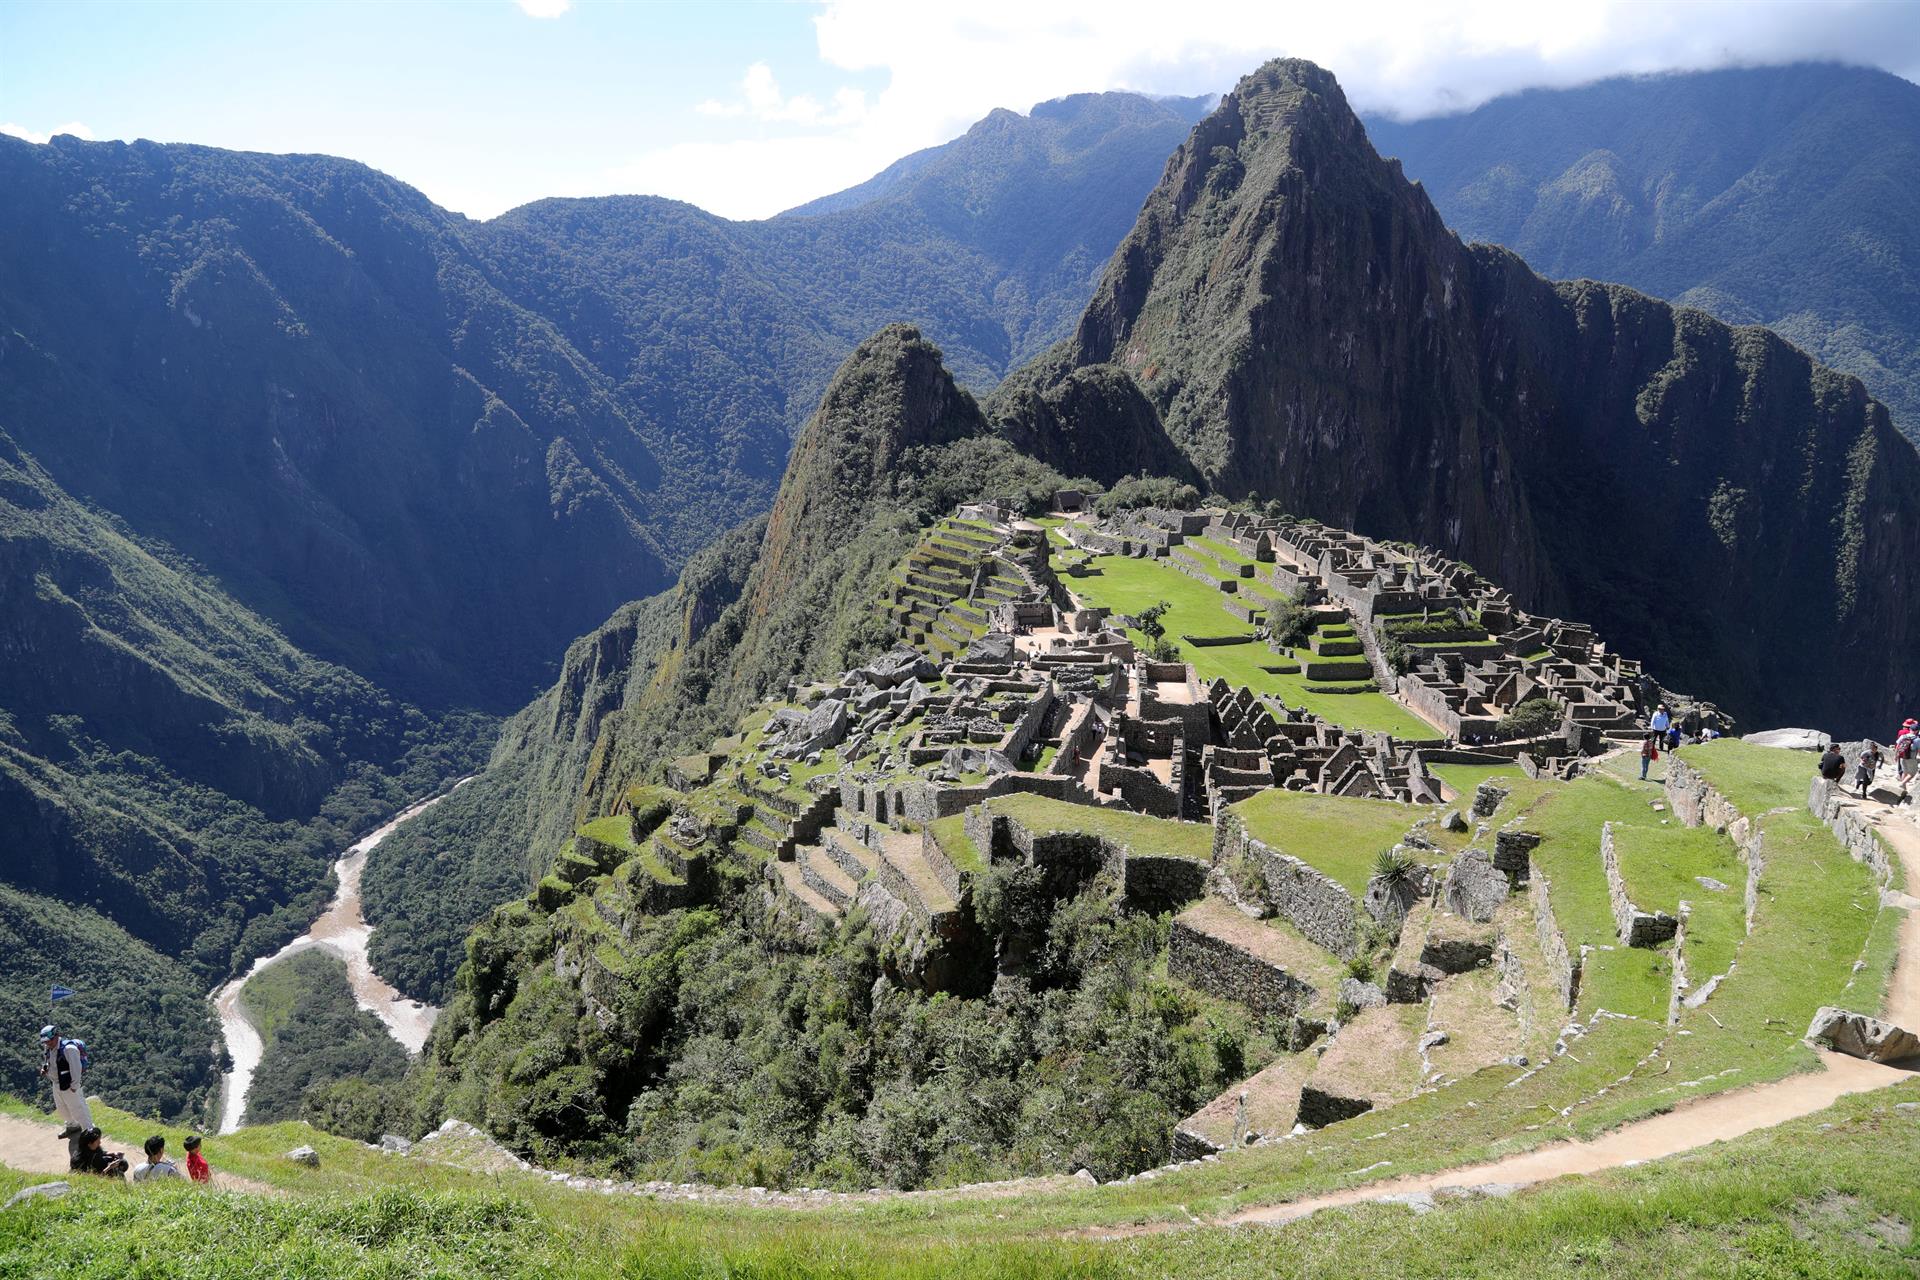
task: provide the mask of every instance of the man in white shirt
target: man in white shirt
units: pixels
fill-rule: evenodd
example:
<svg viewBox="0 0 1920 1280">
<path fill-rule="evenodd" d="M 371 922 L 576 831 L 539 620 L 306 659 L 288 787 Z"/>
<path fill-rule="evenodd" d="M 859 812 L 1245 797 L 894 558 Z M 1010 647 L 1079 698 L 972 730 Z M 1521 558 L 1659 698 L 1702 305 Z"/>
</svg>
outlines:
<svg viewBox="0 0 1920 1280">
<path fill-rule="evenodd" d="M 83 1061 L 79 1047 L 72 1040 L 62 1040 L 52 1024 L 42 1027 L 40 1035 L 44 1051 L 42 1076 L 50 1079 L 53 1090 L 55 1113 L 66 1123 L 60 1138 L 69 1139 L 92 1127 L 90 1111 L 84 1092 Z"/>
<path fill-rule="evenodd" d="M 144 1145 L 145 1159 L 141 1164 L 135 1166 L 128 1175 L 131 1181 L 138 1182 L 160 1179 L 186 1179 L 186 1174 L 165 1156 L 165 1138 L 159 1134 L 147 1139 Z"/>
</svg>

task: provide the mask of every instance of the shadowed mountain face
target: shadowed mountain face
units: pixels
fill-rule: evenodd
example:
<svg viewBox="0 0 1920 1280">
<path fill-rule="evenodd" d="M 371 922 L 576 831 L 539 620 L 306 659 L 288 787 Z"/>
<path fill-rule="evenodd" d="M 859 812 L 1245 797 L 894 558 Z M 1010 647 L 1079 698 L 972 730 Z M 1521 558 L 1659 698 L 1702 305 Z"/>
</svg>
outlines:
<svg viewBox="0 0 1920 1280">
<path fill-rule="evenodd" d="M 1738 323 L 1766 324 L 1831 366 L 1859 376 L 1910 438 L 1920 439 L 1920 178 L 1920 86 L 1881 71 L 1822 63 L 1605 80 L 1573 89 L 1531 91 L 1499 98 L 1469 113 L 1404 123 L 1371 118 L 1367 128 L 1380 154 L 1398 157 L 1462 238 L 1505 244 L 1549 277 L 1615 280 Z"/>
<path fill-rule="evenodd" d="M 1014 439 L 1063 471 L 1113 479 L 1143 454 L 1171 447 L 1221 493 L 1260 496 L 1333 523 L 1436 545 L 1475 563 L 1533 610 L 1586 618 L 1673 683 L 1713 697 L 1750 723 L 1808 720 L 1856 733 L 1881 728 L 1920 687 L 1916 623 L 1907 577 L 1920 551 L 1920 459 L 1856 380 L 1820 366 L 1767 330 L 1729 327 L 1614 285 L 1547 283 L 1505 249 L 1463 246 L 1396 163 L 1378 158 L 1331 75 L 1307 63 L 1278 61 L 1247 77 L 1176 153 L 1072 336 L 1001 387 L 990 407 Z M 1047 418 L 1033 406 L 1078 400 L 1093 407 Z M 1072 381 L 1101 381 L 1101 396 L 1065 395 Z M 1101 434 L 1118 423 L 1115 448 Z"/>
<path fill-rule="evenodd" d="M 1199 104 L 1110 93 L 1043 104 L 1029 117 L 1001 111 L 885 182 L 845 194 L 830 212 L 733 224 L 669 200 L 625 198 L 539 202 L 482 225 L 442 211 L 411 189 L 361 165 L 323 157 L 253 155 L 186 146 L 0 141 L 0 241 L 14 248 L 0 258 L 0 423 L 67 490 L 194 557 L 246 606 L 279 624 L 298 646 L 425 704 L 511 709 L 549 676 L 566 645 L 625 601 L 663 589 L 692 552 L 774 497 L 791 438 L 854 343 L 892 319 L 917 319 L 946 346 L 962 378 L 985 386 L 1063 332 Z"/>
</svg>

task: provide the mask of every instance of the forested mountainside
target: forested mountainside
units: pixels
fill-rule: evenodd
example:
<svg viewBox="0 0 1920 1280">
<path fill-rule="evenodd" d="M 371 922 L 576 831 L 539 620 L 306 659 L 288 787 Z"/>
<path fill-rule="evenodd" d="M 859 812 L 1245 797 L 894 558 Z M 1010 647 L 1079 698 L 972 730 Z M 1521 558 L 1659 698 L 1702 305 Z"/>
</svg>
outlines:
<svg viewBox="0 0 1920 1280">
<path fill-rule="evenodd" d="M 1613 280 L 1712 313 L 1731 324 L 1765 324 L 1833 367 L 1858 376 L 1910 438 L 1920 440 L 1920 153 L 1920 86 L 1883 71 L 1824 63 L 1614 78 L 1572 89 L 1534 90 L 1498 98 L 1471 112 L 1409 122 L 1370 118 L 1366 128 L 1380 154 L 1397 157 L 1463 239 L 1503 243 L 1548 277 Z"/>
<path fill-rule="evenodd" d="M 667 758 L 712 738 L 791 678 L 834 672 L 887 642 L 888 632 L 871 607 L 881 584 L 930 522 L 959 502 L 987 494 L 1050 494 L 1066 478 L 1022 456 L 993 434 L 971 395 L 948 375 L 938 350 L 911 326 L 890 326 L 860 345 L 841 366 L 797 442 L 772 513 L 736 529 L 690 563 L 675 591 L 625 608 L 569 649 L 561 677 L 546 694 L 507 724 L 488 771 L 373 850 L 364 879 L 365 911 L 375 930 L 371 956 L 377 969 L 404 992 L 436 1002 L 445 998 L 468 932 L 492 907 L 521 893 L 544 872 L 579 820 L 607 809 L 630 785 L 659 774 Z"/>
<path fill-rule="evenodd" d="M 1061 333 L 1199 105 L 1114 93 L 1045 104 L 1029 117 L 999 112 L 886 189 L 816 216 L 734 224 L 665 199 L 543 201 L 482 225 L 442 211 L 405 185 L 350 161 L 147 144 L 0 141 L 0 241 L 33 248 L 0 258 L 0 418 L 61 486 L 196 559 L 240 602 L 279 625 L 296 645 L 424 704 L 512 710 L 547 680 L 565 646 L 624 602 L 666 587 L 690 554 L 772 497 L 793 434 L 852 345 L 890 319 L 919 319 L 981 386 Z"/>
<path fill-rule="evenodd" d="M 98 1080 L 115 1097 L 167 1115 L 186 1115 L 201 1103 L 214 1080 L 213 1030 L 204 994 L 231 972 L 302 930 L 329 893 L 328 865 L 344 846 L 401 804 L 478 764 L 491 723 L 477 714 L 424 714 L 350 672 L 308 657 L 178 554 L 69 496 L 5 434 L 0 432 L 0 849 L 1 1014 L 20 1027 L 45 1021 L 47 988 L 59 982 L 82 993 L 61 1011 L 84 1036 L 112 1032 Z M 0 1087 L 29 1090 L 39 1062 L 30 1037 L 0 1045 Z"/>
<path fill-rule="evenodd" d="M 1817 722 L 1859 735 L 1878 729 L 1920 685 L 1910 570 L 1920 552 L 1920 458 L 1856 379 L 1823 367 L 1766 329 L 1734 327 L 1611 284 L 1545 282 L 1508 249 L 1463 245 L 1396 164 L 1378 157 L 1332 76 L 1311 64 L 1282 60 L 1245 79 L 1177 152 L 1072 336 L 1001 386 L 988 406 L 1017 445 L 1060 469 L 1111 481 L 1143 455 L 1177 453 L 1216 492 L 1276 500 L 1293 512 L 1435 546 L 1478 565 L 1532 611 L 1589 619 L 1614 643 L 1750 723 Z M 1117 457 L 1101 434 L 1122 403 L 1126 445 Z"/>
</svg>

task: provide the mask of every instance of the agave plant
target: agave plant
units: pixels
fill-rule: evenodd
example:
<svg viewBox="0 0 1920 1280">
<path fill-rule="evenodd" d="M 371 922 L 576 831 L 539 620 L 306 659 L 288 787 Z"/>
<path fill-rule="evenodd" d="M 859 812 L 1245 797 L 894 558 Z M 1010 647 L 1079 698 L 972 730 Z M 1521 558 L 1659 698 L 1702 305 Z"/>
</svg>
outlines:
<svg viewBox="0 0 1920 1280">
<path fill-rule="evenodd" d="M 1379 852 L 1374 860 L 1372 878 L 1390 885 L 1402 884 L 1412 873 L 1415 863 L 1399 846 Z"/>
</svg>

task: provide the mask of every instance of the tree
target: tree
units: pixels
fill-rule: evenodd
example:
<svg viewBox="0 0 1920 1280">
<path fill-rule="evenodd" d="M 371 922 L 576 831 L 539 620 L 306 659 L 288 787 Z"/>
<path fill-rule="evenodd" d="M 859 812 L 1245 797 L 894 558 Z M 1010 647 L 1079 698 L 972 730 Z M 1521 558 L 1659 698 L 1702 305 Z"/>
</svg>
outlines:
<svg viewBox="0 0 1920 1280">
<path fill-rule="evenodd" d="M 1155 661 L 1171 662 L 1180 660 L 1181 656 L 1177 645 L 1166 638 L 1162 619 L 1172 606 L 1163 600 L 1135 615 L 1134 625 L 1147 639 L 1146 649 L 1149 657 Z"/>
</svg>

